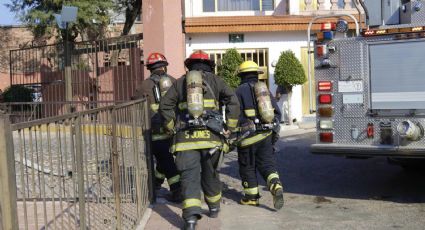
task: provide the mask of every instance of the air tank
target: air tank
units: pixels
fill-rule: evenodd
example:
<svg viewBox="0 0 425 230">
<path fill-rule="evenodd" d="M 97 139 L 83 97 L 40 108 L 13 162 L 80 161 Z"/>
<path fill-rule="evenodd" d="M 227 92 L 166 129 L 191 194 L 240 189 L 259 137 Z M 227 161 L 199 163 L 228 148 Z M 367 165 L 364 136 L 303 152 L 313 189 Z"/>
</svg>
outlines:
<svg viewBox="0 0 425 230">
<path fill-rule="evenodd" d="M 254 89 L 258 107 L 259 114 L 261 119 L 264 123 L 272 123 L 274 119 L 274 109 L 272 105 L 269 91 L 267 85 L 263 82 L 259 81 L 254 85 Z"/>
<path fill-rule="evenodd" d="M 161 97 L 163 97 L 171 86 L 172 86 L 172 82 L 170 78 L 165 76 L 163 76 L 160 78 L 159 85 L 160 89 Z"/>
<path fill-rule="evenodd" d="M 191 71 L 187 73 L 186 78 L 187 100 L 188 113 L 196 119 L 202 115 L 204 110 L 203 105 L 203 82 L 202 75 L 200 71 Z"/>
</svg>

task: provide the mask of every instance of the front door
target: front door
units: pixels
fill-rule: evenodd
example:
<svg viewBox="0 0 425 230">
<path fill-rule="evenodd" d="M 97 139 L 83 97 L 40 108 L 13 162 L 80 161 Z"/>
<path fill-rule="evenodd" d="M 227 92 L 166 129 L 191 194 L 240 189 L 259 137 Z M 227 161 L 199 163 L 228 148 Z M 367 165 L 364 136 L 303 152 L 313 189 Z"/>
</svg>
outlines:
<svg viewBox="0 0 425 230">
<path fill-rule="evenodd" d="M 310 105 L 309 101 L 310 95 L 309 88 L 310 83 L 307 79 L 306 83 L 302 85 L 302 109 L 303 115 L 310 115 Z M 311 78 L 312 82 L 311 81 L 312 85 L 311 91 L 312 95 L 312 108 L 315 112 L 316 108 L 316 95 L 315 90 L 314 69 L 314 54 L 310 54 L 310 57 L 312 69 L 312 74 Z M 301 50 L 301 62 L 304 68 L 306 75 L 306 77 L 308 77 L 308 56 L 307 47 L 302 47 Z"/>
</svg>

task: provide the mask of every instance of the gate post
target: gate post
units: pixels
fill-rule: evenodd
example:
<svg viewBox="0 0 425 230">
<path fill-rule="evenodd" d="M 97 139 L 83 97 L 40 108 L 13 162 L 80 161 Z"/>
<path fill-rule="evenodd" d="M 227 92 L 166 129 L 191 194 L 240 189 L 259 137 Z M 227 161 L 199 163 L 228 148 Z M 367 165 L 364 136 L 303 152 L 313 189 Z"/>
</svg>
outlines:
<svg viewBox="0 0 425 230">
<path fill-rule="evenodd" d="M 82 127 L 81 116 L 83 115 L 78 115 L 78 116 L 75 121 L 75 135 L 76 151 L 75 149 L 76 157 L 76 165 L 78 177 L 78 195 L 79 211 L 80 225 L 80 229 L 83 230 L 87 228 L 86 223 L 85 194 L 84 181 L 85 183 L 84 172 L 84 165 L 83 150 L 82 131 Z"/>
<path fill-rule="evenodd" d="M 65 67 L 64 71 L 65 85 L 65 97 L 66 101 L 70 103 L 68 106 L 68 113 L 72 113 L 73 111 L 73 106 L 71 102 L 73 100 L 72 83 L 72 66 L 71 68 L 72 62 L 72 52 L 70 49 L 70 45 L 68 39 L 68 23 L 66 23 L 66 38 L 64 44 L 64 53 Z"/>
<path fill-rule="evenodd" d="M 120 193 L 121 192 L 120 185 L 120 172 L 119 159 L 117 133 L 118 133 L 117 126 L 117 109 L 113 109 L 109 111 L 111 111 L 112 133 L 112 171 L 113 183 L 113 187 L 115 202 L 116 214 L 117 220 L 117 224 L 116 228 L 117 230 L 121 230 L 122 228 L 121 202 L 121 198 Z"/>
<path fill-rule="evenodd" d="M 146 149 L 145 147 L 148 173 L 149 198 L 151 204 L 155 203 L 156 199 L 156 196 L 154 182 L 154 160 L 152 155 L 151 144 L 151 126 L 150 111 L 147 100 L 146 98 L 143 103 L 144 113 L 144 117 L 143 121 L 145 130 L 143 130 L 144 134 L 144 138 Z"/>
<path fill-rule="evenodd" d="M 15 173 L 15 165 L 14 150 L 12 133 L 10 123 L 9 116 L 4 114 L 0 114 L 0 229 L 9 230 L 18 230 L 17 207 L 17 193 Z"/>
</svg>

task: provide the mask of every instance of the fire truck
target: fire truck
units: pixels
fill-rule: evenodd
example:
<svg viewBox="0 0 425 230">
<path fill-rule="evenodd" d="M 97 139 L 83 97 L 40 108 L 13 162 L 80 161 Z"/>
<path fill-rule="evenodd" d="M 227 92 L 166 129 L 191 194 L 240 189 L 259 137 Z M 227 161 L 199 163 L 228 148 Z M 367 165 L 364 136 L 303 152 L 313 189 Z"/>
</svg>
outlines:
<svg viewBox="0 0 425 230">
<path fill-rule="evenodd" d="M 424 135 L 425 119 L 425 0 L 355 0 L 360 16 L 340 14 L 328 16 L 318 16 L 311 21 L 308 32 L 308 45 L 313 47 L 314 51 L 314 64 L 309 62 L 308 76 L 311 83 L 314 71 L 315 83 L 310 85 L 310 90 L 316 92 L 316 109 L 311 108 L 311 112 L 316 112 L 317 130 L 317 141 L 311 147 L 311 153 L 328 154 L 364 158 L 376 156 L 384 156 L 394 159 L 425 158 L 425 139 Z M 323 23 L 319 32 L 312 34 L 312 24 L 320 19 Z M 349 24 L 346 19 L 354 20 L 356 27 L 354 36 L 350 36 Z M 335 22 L 327 22 L 327 18 L 335 18 Z M 357 23 L 359 18 L 364 22 L 364 24 Z"/>
</svg>

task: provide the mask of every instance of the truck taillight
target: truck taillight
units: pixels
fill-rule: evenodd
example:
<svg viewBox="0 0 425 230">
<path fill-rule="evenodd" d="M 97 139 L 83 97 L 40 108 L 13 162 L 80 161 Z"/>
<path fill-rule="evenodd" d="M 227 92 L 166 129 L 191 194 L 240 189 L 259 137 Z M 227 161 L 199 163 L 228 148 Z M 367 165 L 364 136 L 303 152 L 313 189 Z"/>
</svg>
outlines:
<svg viewBox="0 0 425 230">
<path fill-rule="evenodd" d="M 318 111 L 318 115 L 319 113 L 320 117 L 332 117 L 333 115 L 333 108 L 331 107 L 322 107 L 324 108 L 319 108 Z"/>
<path fill-rule="evenodd" d="M 318 84 L 318 90 L 321 91 L 331 91 L 332 89 L 332 82 L 330 81 L 319 81 Z"/>
<path fill-rule="evenodd" d="M 323 94 L 319 95 L 319 103 L 322 104 L 331 104 L 332 102 L 332 95 L 330 94 Z"/>
<path fill-rule="evenodd" d="M 333 142 L 333 133 L 331 132 L 326 132 L 324 133 L 320 133 L 320 138 L 319 136 L 320 142 L 324 142 L 331 143 Z"/>
<path fill-rule="evenodd" d="M 327 23 L 322 23 L 321 26 L 321 31 L 335 31 L 336 29 L 336 23 L 326 22 Z"/>
<path fill-rule="evenodd" d="M 331 120 L 321 120 L 319 123 L 320 130 L 321 129 L 325 129 L 330 130 L 328 129 L 333 129 L 334 125 L 333 127 L 333 121 Z"/>
<path fill-rule="evenodd" d="M 317 45 L 316 48 L 316 53 L 318 57 L 322 57 L 327 55 L 327 45 Z"/>
</svg>

